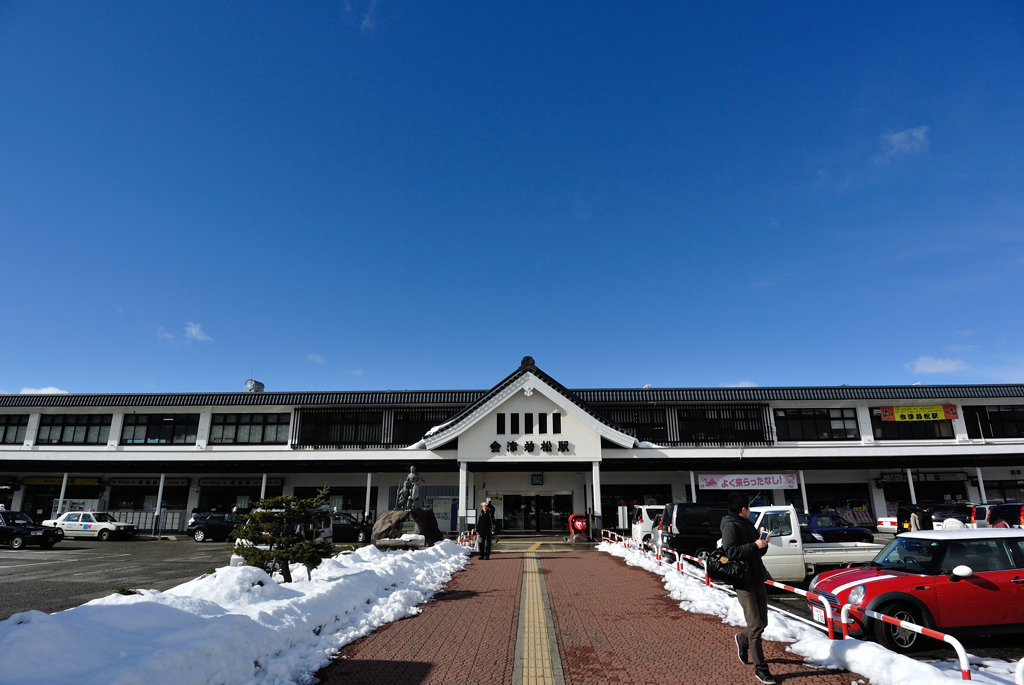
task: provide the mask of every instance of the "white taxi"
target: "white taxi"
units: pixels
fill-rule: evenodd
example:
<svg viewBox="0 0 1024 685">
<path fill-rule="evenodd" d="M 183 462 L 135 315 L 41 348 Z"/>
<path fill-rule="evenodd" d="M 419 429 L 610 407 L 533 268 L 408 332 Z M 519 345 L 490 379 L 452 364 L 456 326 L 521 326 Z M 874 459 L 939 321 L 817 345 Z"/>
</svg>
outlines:
<svg viewBox="0 0 1024 685">
<path fill-rule="evenodd" d="M 66 512 L 56 519 L 43 521 L 42 526 L 59 528 L 66 537 L 94 537 L 102 541 L 106 541 L 114 537 L 127 537 L 134 536 L 137 532 L 137 526 L 118 522 L 109 512 Z"/>
</svg>

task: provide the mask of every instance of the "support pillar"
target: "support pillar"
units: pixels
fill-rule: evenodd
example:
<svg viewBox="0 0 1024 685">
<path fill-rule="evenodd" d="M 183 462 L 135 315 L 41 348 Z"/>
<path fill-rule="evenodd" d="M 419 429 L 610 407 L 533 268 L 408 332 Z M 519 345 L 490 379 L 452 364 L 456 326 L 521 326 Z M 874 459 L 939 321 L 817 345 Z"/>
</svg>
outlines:
<svg viewBox="0 0 1024 685">
<path fill-rule="evenodd" d="M 982 505 L 983 504 L 987 504 L 987 494 L 985 488 L 982 472 L 980 467 L 976 467 L 976 471 L 978 483 L 979 492 Z"/>
<path fill-rule="evenodd" d="M 689 471 L 690 481 L 690 503 L 696 503 L 697 499 L 697 493 L 695 475 L 693 471 Z"/>
<path fill-rule="evenodd" d="M 798 473 L 799 477 L 799 481 L 801 493 L 803 504 L 804 513 L 809 515 L 809 504 L 806 489 L 805 478 L 803 470 L 799 470 Z"/>
<path fill-rule="evenodd" d="M 64 511 L 65 503 L 65 496 L 68 479 L 68 473 L 64 472 L 61 489 L 58 502 L 58 507 L 56 512 L 53 516 L 55 517 L 60 515 Z M 47 516 L 47 511 L 43 513 Z"/>
<path fill-rule="evenodd" d="M 593 508 L 594 512 L 593 519 L 593 531 L 598 533 L 595 537 L 599 537 L 599 533 L 602 528 L 601 488 L 600 479 L 600 461 L 593 461 Z"/>
<path fill-rule="evenodd" d="M 260 499 L 262 500 L 266 498 L 267 474 L 263 472 L 262 479 Z"/>
<path fill-rule="evenodd" d="M 458 529 L 461 533 L 467 530 L 467 462 L 459 462 L 459 492 L 458 515 Z"/>
<path fill-rule="evenodd" d="M 911 468 L 907 468 L 906 471 L 909 488 L 910 495 L 912 504 L 916 505 L 917 503 L 916 493 L 913 481 L 913 476 Z"/>
<path fill-rule="evenodd" d="M 163 495 L 165 480 L 165 474 L 161 473 L 156 501 L 156 508 L 154 516 L 153 531 L 153 536 L 159 536 L 162 524 L 161 517 L 163 509 L 162 505 L 163 501 Z"/>
<path fill-rule="evenodd" d="M 364 512 L 364 522 L 369 521 L 370 503 L 372 488 L 372 474 L 367 472 L 366 488 Z"/>
</svg>

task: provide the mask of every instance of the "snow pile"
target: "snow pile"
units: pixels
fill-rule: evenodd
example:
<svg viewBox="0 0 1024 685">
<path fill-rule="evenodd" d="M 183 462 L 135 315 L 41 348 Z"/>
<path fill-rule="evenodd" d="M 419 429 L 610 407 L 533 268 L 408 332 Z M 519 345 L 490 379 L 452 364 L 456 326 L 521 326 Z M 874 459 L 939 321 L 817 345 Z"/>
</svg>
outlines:
<svg viewBox="0 0 1024 685">
<path fill-rule="evenodd" d="M 791 643 L 787 650 L 804 657 L 807 664 L 816 667 L 845 669 L 866 676 L 873 685 L 932 685 L 950 680 L 961 681 L 960 663 L 955 659 L 931 663 L 923 663 L 895 653 L 876 643 L 859 640 L 829 640 L 826 634 L 802 622 L 775 611 L 769 607 L 769 621 L 763 637 L 768 640 Z M 679 601 L 681 610 L 718 616 L 728 625 L 745 626 L 742 610 L 737 599 L 729 593 L 716 587 L 706 587 L 702 573 L 690 567 L 681 573 L 668 563 L 659 564 L 653 557 L 636 550 L 626 549 L 619 545 L 602 542 L 597 550 L 624 558 L 628 565 L 637 566 L 663 576 L 670 598 Z M 1007 685 L 1013 685 L 1015 663 L 999 660 L 970 657 L 973 682 Z"/>
<path fill-rule="evenodd" d="M 210 685 L 312 683 L 314 671 L 326 665 L 337 650 L 387 623 L 421 612 L 417 605 L 426 602 L 468 562 L 468 550 L 446 540 L 430 548 L 409 552 L 382 552 L 370 546 L 323 561 L 308 582 L 302 565 L 292 565 L 293 577 L 304 579 L 282 586 L 262 570 L 252 567 L 226 567 L 162 593 L 145 589 L 138 595 L 111 595 L 53 615 L 35 611 L 16 614 L 0 623 L 0 661 L 4 685 L 68 682 L 77 685 Z M 60 658 L 41 657 L 45 652 Z"/>
</svg>

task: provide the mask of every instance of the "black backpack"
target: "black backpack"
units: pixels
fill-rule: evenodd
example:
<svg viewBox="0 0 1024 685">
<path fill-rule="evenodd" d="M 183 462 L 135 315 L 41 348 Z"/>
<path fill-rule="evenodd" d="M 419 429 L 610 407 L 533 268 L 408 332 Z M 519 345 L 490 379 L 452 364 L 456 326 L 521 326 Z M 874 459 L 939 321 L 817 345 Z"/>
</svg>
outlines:
<svg viewBox="0 0 1024 685">
<path fill-rule="evenodd" d="M 713 580 L 732 585 L 743 585 L 749 581 L 751 574 L 750 566 L 745 560 L 730 559 L 722 548 L 718 548 L 709 554 L 706 561 L 706 568 L 708 576 Z"/>
</svg>

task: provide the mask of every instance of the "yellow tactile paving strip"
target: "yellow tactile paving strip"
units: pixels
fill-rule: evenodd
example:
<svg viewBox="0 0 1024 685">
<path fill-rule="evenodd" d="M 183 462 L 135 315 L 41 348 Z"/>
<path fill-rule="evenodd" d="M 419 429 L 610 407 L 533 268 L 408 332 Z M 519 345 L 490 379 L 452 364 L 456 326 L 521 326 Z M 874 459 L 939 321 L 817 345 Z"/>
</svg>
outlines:
<svg viewBox="0 0 1024 685">
<path fill-rule="evenodd" d="M 524 556 L 523 567 L 523 579 L 516 654 L 521 660 L 513 675 L 513 685 L 564 685 L 560 659 L 544 583 L 539 561 L 536 554 L 527 552 Z"/>
</svg>

